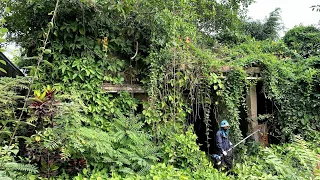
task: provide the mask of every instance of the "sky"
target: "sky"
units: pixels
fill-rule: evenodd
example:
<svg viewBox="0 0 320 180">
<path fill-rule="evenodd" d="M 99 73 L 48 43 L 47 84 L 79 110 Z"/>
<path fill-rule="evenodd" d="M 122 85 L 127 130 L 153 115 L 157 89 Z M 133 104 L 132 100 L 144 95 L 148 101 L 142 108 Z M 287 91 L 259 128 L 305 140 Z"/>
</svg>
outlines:
<svg viewBox="0 0 320 180">
<path fill-rule="evenodd" d="M 283 23 L 285 27 L 284 31 L 280 33 L 280 37 L 284 35 L 284 32 L 299 24 L 308 25 L 312 24 L 319 25 L 320 16 L 320 12 L 312 11 L 311 6 L 314 5 L 320 4 L 320 0 L 255 0 L 256 2 L 249 6 L 248 16 L 254 19 L 258 20 L 262 20 L 266 18 L 269 14 L 271 12 L 277 8 L 277 7 L 281 8 L 281 15 Z M 12 45 L 6 48 L 8 50 L 5 54 L 10 58 L 12 58 L 13 51 L 17 48 Z"/>
<path fill-rule="evenodd" d="M 314 5 L 320 4 L 320 0 L 255 0 L 256 2 L 249 6 L 248 16 L 254 19 L 258 19 L 262 20 L 269 15 L 269 13 L 276 9 L 277 7 L 281 8 L 281 15 L 283 23 L 285 27 L 284 32 L 292 28 L 296 25 L 302 24 L 305 25 L 309 25 L 313 24 L 318 25 L 320 18 L 320 12 L 312 11 L 311 6 Z"/>
</svg>

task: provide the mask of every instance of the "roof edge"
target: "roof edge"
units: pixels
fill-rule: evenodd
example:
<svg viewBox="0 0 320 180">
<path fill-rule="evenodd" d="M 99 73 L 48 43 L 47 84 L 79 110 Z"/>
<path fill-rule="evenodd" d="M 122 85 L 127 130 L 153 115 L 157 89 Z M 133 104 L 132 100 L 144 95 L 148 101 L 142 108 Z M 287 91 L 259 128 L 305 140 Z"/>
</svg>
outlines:
<svg viewBox="0 0 320 180">
<path fill-rule="evenodd" d="M 0 52 L 0 57 L 8 64 L 17 71 L 18 71 L 19 75 L 23 76 L 27 76 L 14 64 L 13 63 L 9 58 L 8 60 L 7 56 L 2 52 Z"/>
</svg>

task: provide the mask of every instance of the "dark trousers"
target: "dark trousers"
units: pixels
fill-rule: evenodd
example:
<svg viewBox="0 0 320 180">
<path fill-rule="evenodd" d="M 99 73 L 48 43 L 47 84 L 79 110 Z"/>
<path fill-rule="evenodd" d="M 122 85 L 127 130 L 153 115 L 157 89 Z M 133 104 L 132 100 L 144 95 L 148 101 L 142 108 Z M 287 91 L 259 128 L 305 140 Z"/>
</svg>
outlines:
<svg viewBox="0 0 320 180">
<path fill-rule="evenodd" d="M 221 167 L 226 167 L 225 170 L 228 171 L 232 169 L 233 165 L 233 157 L 232 153 L 229 152 L 226 157 L 222 154 L 220 155 L 221 159 L 213 158 L 214 163 L 213 163 L 215 168 L 219 170 L 219 171 L 223 168 Z"/>
<path fill-rule="evenodd" d="M 226 166 L 226 170 L 228 171 L 232 169 L 233 163 L 233 156 L 231 155 L 226 155 L 228 156 L 223 156 L 222 159 L 222 165 L 225 166 Z"/>
</svg>

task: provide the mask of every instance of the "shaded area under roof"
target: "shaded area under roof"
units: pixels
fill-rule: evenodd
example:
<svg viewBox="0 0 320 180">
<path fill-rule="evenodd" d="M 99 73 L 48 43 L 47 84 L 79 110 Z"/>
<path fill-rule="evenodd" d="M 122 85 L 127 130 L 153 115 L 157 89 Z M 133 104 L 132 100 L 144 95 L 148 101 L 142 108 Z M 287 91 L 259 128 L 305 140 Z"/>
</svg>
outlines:
<svg viewBox="0 0 320 180">
<path fill-rule="evenodd" d="M 6 63 L 5 65 L 1 63 L 0 62 L 0 67 L 4 69 L 7 72 L 5 73 L 0 71 L 0 77 L 12 77 L 21 76 L 25 76 L 23 72 L 15 65 L 1 52 L 0 53 L 0 59 L 5 61 Z"/>
</svg>

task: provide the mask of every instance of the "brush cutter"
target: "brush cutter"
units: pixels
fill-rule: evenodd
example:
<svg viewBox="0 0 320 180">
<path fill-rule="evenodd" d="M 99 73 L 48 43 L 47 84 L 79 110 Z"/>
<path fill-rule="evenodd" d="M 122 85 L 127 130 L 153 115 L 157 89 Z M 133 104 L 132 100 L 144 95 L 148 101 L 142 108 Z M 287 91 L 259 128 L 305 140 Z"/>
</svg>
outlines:
<svg viewBox="0 0 320 180">
<path fill-rule="evenodd" d="M 256 133 L 258 132 L 262 133 L 261 130 L 262 129 L 259 129 L 255 131 L 240 141 L 225 152 L 229 153 L 227 152 L 229 152 L 243 142 L 247 139 L 252 136 Z M 215 164 L 219 166 L 220 164 L 221 166 L 221 161 L 223 154 L 222 155 L 214 154 L 212 156 L 215 161 Z"/>
</svg>

